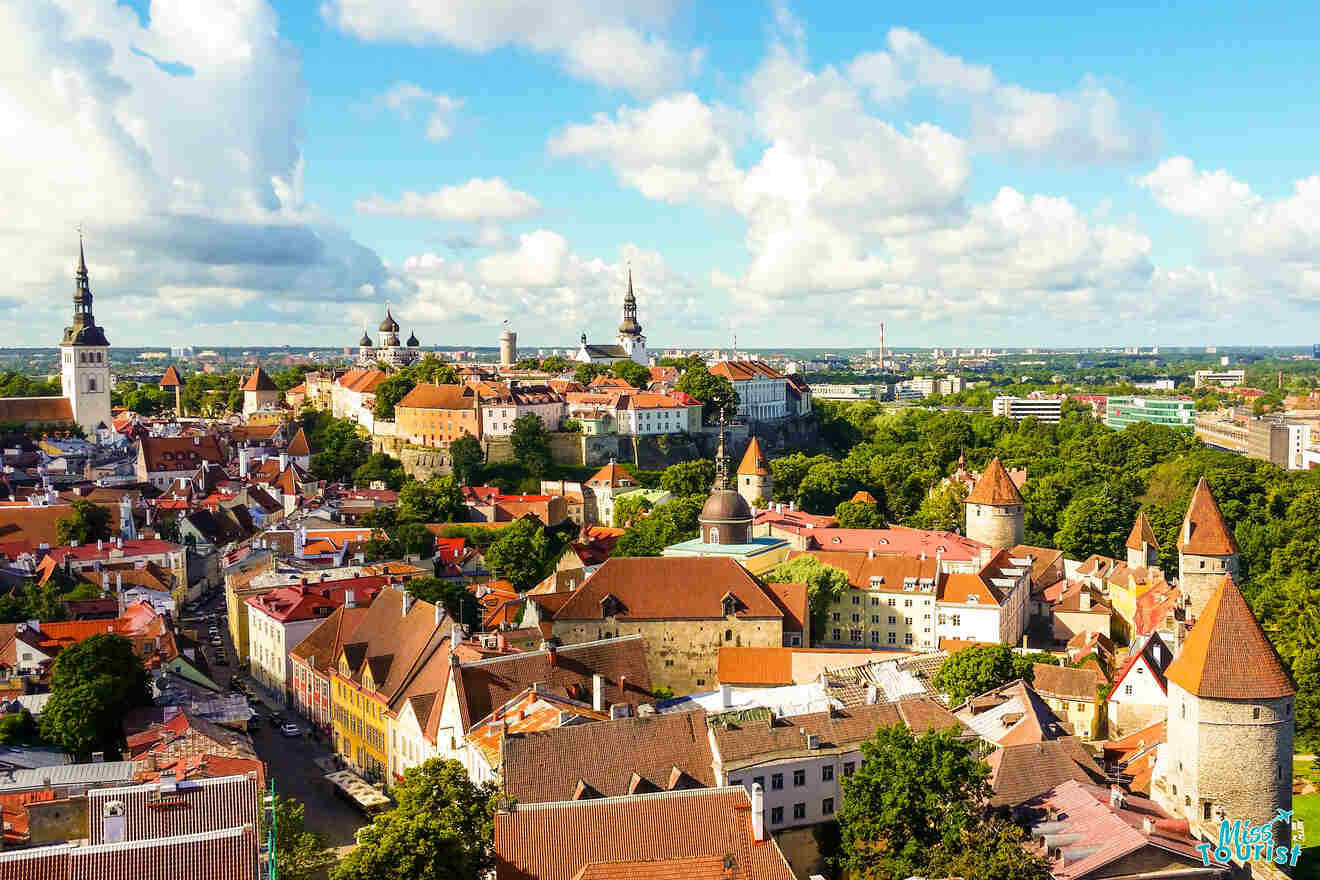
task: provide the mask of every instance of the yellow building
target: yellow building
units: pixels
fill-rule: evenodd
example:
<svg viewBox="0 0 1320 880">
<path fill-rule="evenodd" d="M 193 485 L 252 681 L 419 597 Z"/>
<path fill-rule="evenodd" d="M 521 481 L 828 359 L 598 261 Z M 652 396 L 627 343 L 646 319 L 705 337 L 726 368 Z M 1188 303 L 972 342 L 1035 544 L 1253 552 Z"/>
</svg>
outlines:
<svg viewBox="0 0 1320 880">
<path fill-rule="evenodd" d="M 1096 741 L 1104 736 L 1104 715 L 1098 696 L 1099 681 L 1093 670 L 1041 664 L 1033 664 L 1033 688 L 1046 702 L 1058 717 L 1070 728 L 1072 733 L 1087 741 Z"/>
<path fill-rule="evenodd" d="M 248 598 L 268 592 L 272 587 L 268 585 L 254 586 L 250 582 L 259 575 L 271 570 L 273 566 L 273 557 L 269 554 L 261 554 L 251 566 L 225 574 L 225 600 L 229 631 L 238 663 L 246 663 L 250 655 L 249 623 L 246 602 Z"/>
<path fill-rule="evenodd" d="M 345 653 L 341 652 L 338 666 L 331 678 L 332 710 L 333 728 L 336 751 L 349 763 L 365 776 L 372 779 L 383 779 L 388 760 L 387 733 L 389 725 L 388 712 L 383 698 L 376 690 L 378 685 L 371 673 L 369 665 L 363 667 L 360 681 L 354 681 L 351 666 Z"/>
</svg>

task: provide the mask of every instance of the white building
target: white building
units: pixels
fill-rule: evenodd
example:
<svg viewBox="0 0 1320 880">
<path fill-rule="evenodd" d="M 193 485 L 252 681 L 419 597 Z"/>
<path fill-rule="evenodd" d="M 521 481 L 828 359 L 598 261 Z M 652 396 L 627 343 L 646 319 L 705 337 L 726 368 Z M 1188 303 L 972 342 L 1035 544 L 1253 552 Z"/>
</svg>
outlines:
<svg viewBox="0 0 1320 880">
<path fill-rule="evenodd" d="M 738 361 L 719 361 L 710 367 L 710 373 L 728 378 L 739 397 L 738 419 L 746 421 L 758 421 L 782 419 L 789 415 L 788 402 L 788 377 L 763 362 L 754 360 Z"/>
<path fill-rule="evenodd" d="M 522 415 L 533 414 L 539 418 L 547 431 L 557 431 L 565 418 L 567 409 L 563 397 L 547 386 L 514 386 L 506 394 L 494 397 L 480 396 L 482 438 L 510 436 L 516 419 Z"/>
<path fill-rule="evenodd" d="M 1172 652 L 1158 634 L 1141 635 L 1131 647 L 1129 658 L 1116 674 L 1114 685 L 1107 700 L 1106 711 L 1111 738 L 1115 738 L 1164 720 L 1168 709 L 1168 687 L 1165 671 L 1172 660 Z"/>
<path fill-rule="evenodd" d="M 700 407 L 690 407 L 677 399 L 666 395 L 646 392 L 636 392 L 622 395 L 615 410 L 618 434 L 653 435 L 686 432 L 700 429 Z M 694 409 L 696 413 L 696 421 L 692 421 Z"/>
<path fill-rule="evenodd" d="M 300 585 L 273 589 L 268 593 L 248 598 L 246 604 L 248 619 L 250 672 L 257 682 L 272 693 L 283 704 L 287 700 L 292 669 L 288 652 L 300 643 L 342 604 L 354 604 L 354 590 L 316 590 Z"/>
<path fill-rule="evenodd" d="M 1198 370 L 1193 373 L 1194 387 L 1202 387 L 1208 385 L 1218 385 L 1224 387 L 1235 387 L 1245 384 L 1245 370 L 1226 370 L 1222 371 L 1208 370 Z"/>
<path fill-rule="evenodd" d="M 1017 421 L 1032 417 L 1044 423 L 1058 423 L 1061 418 L 1062 397 L 1032 397 L 1026 398 L 1004 395 L 995 397 L 992 403 L 992 414 L 996 416 L 1005 416 Z"/>
<path fill-rule="evenodd" d="M 1019 644 L 1028 624 L 1031 586 L 1031 563 L 1029 559 L 1008 557 L 1007 553 L 1001 553 L 976 574 L 954 573 L 944 576 L 936 606 L 937 612 L 937 634 L 940 639 L 953 639 L 1012 645 Z"/>
</svg>

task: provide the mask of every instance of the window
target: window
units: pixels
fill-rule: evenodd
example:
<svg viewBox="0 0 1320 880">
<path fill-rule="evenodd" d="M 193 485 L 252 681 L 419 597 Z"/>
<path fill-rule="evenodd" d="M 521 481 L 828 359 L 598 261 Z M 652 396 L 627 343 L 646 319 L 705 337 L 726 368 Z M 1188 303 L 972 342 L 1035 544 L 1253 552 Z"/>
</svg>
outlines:
<svg viewBox="0 0 1320 880">
<path fill-rule="evenodd" d="M 870 620 L 871 624 L 875 625 L 880 623 L 880 615 L 871 615 Z"/>
<path fill-rule="evenodd" d="M 897 621 L 897 617 L 894 615 L 890 615 L 888 618 L 888 624 L 892 626 L 892 625 L 896 625 Z"/>
<path fill-rule="evenodd" d="M 862 630 L 858 629 L 851 629 L 850 632 L 850 641 L 857 642 L 862 642 Z"/>
<path fill-rule="evenodd" d="M 841 618 L 840 612 L 833 612 L 831 618 L 835 622 L 839 622 Z"/>
<path fill-rule="evenodd" d="M 855 762 L 845 762 L 843 765 L 843 776 L 846 778 L 852 776 L 855 771 Z"/>
<path fill-rule="evenodd" d="M 805 781 L 806 774 L 804 769 L 794 770 L 793 777 L 793 783 L 796 788 L 805 785 Z"/>
<path fill-rule="evenodd" d="M 793 819 L 805 819 L 805 803 L 795 803 L 793 806 Z"/>
<path fill-rule="evenodd" d="M 733 631 L 730 629 L 726 629 L 724 639 L 727 642 L 731 642 L 733 639 Z"/>
<path fill-rule="evenodd" d="M 784 775 L 781 773 L 776 773 L 771 775 L 771 790 L 782 790 L 784 786 Z"/>
<path fill-rule="evenodd" d="M 834 780 L 834 766 L 826 764 L 822 768 L 822 781 L 828 782 Z"/>
<path fill-rule="evenodd" d="M 833 815 L 834 811 L 834 798 L 825 798 L 822 802 L 822 814 L 826 816 Z"/>
<path fill-rule="evenodd" d="M 783 822 L 783 806 L 777 806 L 772 808 L 771 813 L 771 824 L 777 825 Z"/>
<path fill-rule="evenodd" d="M 859 623 L 861 620 L 861 615 L 855 613 L 851 615 L 852 623 Z"/>
<path fill-rule="evenodd" d="M 910 599 L 905 599 L 904 602 L 904 607 L 912 607 L 913 603 L 914 602 Z"/>
<path fill-rule="evenodd" d="M 764 776 L 755 776 L 752 781 L 754 786 L 759 785 L 764 789 Z"/>
<path fill-rule="evenodd" d="M 937 619 L 938 624 L 942 626 L 947 624 L 947 619 L 946 615 L 940 614 Z"/>
<path fill-rule="evenodd" d="M 851 596 L 852 604 L 856 605 L 860 604 L 860 597 L 856 595 Z"/>
<path fill-rule="evenodd" d="M 956 627 L 960 625 L 960 615 L 956 614 L 951 616 L 952 625 Z"/>
<path fill-rule="evenodd" d="M 913 622 L 913 618 L 909 616 L 904 618 L 905 625 L 911 626 Z"/>
<path fill-rule="evenodd" d="M 1133 685 L 1124 685 L 1124 696 L 1131 696 L 1133 693 Z"/>
<path fill-rule="evenodd" d="M 1261 710 L 1259 706 L 1253 707 L 1252 714 L 1253 719 L 1259 719 L 1261 716 Z"/>
<path fill-rule="evenodd" d="M 872 645 L 878 645 L 880 641 L 880 633 L 877 631 L 872 631 L 870 634 L 870 640 Z"/>
<path fill-rule="evenodd" d="M 904 634 L 904 644 L 909 645 L 913 644 L 913 634 L 909 632 Z"/>
<path fill-rule="evenodd" d="M 896 598 L 891 597 L 887 601 L 888 607 L 896 607 Z"/>
<path fill-rule="evenodd" d="M 892 645 L 896 644 L 896 633 L 892 631 L 888 632 L 887 640 L 888 644 Z"/>
<path fill-rule="evenodd" d="M 841 637 L 841 630 L 838 628 L 834 628 L 832 631 L 832 640 L 839 641 Z"/>
<path fill-rule="evenodd" d="M 1186 716 L 1186 707 L 1185 703 L 1180 705 L 1180 717 L 1185 718 Z"/>
<path fill-rule="evenodd" d="M 880 602 L 879 597 L 872 596 L 870 600 L 870 604 L 874 607 L 875 606 L 879 606 Z"/>
<path fill-rule="evenodd" d="M 704 678 L 701 678 L 696 680 L 696 685 L 701 686 L 705 686 L 706 682 Z"/>
</svg>

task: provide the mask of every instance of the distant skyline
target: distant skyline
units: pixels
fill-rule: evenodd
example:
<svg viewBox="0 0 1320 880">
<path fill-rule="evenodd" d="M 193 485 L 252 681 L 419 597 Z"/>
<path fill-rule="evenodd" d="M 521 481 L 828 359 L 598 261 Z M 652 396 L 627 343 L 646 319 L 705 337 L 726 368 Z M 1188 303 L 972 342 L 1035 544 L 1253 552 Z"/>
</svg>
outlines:
<svg viewBox="0 0 1320 880">
<path fill-rule="evenodd" d="M 1309 345 L 1320 339 L 1320 118 L 1310 85 L 1320 73 L 1311 44 L 1320 8 L 1276 3 L 1089 9 L 1027 2 L 993 10 L 965 2 L 891 12 L 860 4 L 439 0 L 329 0 L 319 3 L 254 0 L 24 0 L 0 7 L 6 82 L 0 112 L 14 132 L 0 156 L 8 278 L 0 306 L 14 345 L 54 345 L 69 318 L 79 223 L 85 228 L 96 316 L 115 346 L 343 346 L 376 329 L 389 299 L 396 319 L 427 346 L 493 346 L 506 318 L 524 346 L 547 348 L 613 339 L 630 264 L 650 348 L 763 348 L 875 348 L 881 321 L 890 347 L 988 347 Z"/>
</svg>

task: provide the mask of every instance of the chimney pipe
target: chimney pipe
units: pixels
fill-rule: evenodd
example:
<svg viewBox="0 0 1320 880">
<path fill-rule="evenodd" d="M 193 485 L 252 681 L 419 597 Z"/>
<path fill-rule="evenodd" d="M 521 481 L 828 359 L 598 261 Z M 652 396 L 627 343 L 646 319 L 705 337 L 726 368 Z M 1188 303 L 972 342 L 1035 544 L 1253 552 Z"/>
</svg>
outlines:
<svg viewBox="0 0 1320 880">
<path fill-rule="evenodd" d="M 594 711 L 601 712 L 605 711 L 604 692 L 604 676 L 598 673 L 593 674 L 593 699 L 592 706 Z"/>
<path fill-rule="evenodd" d="M 1089 590 L 1083 587 L 1079 597 L 1079 607 L 1082 612 L 1090 611 L 1091 607 L 1091 596 Z"/>
<path fill-rule="evenodd" d="M 751 795 L 751 802 L 752 822 L 754 839 L 759 842 L 765 840 L 764 815 L 764 797 L 761 783 L 753 783 Z"/>
<path fill-rule="evenodd" d="M 867 684 L 865 701 L 866 705 L 873 705 L 877 703 L 878 691 L 875 684 Z"/>
<path fill-rule="evenodd" d="M 732 685 L 725 683 L 721 683 L 719 687 L 720 692 L 721 708 L 726 709 L 731 708 L 733 704 L 732 695 Z"/>
</svg>

